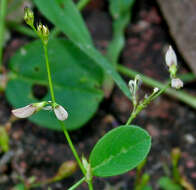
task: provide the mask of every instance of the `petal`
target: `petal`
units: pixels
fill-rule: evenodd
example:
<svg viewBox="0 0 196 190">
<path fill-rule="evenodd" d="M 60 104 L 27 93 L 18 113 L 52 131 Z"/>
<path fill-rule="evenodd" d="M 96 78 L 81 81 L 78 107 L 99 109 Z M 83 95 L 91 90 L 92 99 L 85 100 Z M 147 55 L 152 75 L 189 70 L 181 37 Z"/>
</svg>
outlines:
<svg viewBox="0 0 196 190">
<path fill-rule="evenodd" d="M 183 86 L 183 82 L 178 78 L 174 78 L 173 80 L 172 78 L 171 85 L 172 87 L 178 89 L 182 88 Z"/>
<path fill-rule="evenodd" d="M 55 114 L 58 120 L 64 121 L 65 120 L 68 118 L 68 114 L 66 110 L 60 105 L 57 105 L 54 109 Z"/>
<path fill-rule="evenodd" d="M 177 58 L 175 52 L 171 46 L 169 46 L 169 48 L 166 53 L 165 58 L 166 63 L 168 67 L 169 67 L 174 64 L 175 65 L 177 66 Z"/>
<path fill-rule="evenodd" d="M 35 113 L 36 109 L 31 103 L 30 105 L 28 105 L 24 107 L 12 110 L 13 115 L 14 115 L 19 118 L 26 118 L 30 116 Z"/>
</svg>

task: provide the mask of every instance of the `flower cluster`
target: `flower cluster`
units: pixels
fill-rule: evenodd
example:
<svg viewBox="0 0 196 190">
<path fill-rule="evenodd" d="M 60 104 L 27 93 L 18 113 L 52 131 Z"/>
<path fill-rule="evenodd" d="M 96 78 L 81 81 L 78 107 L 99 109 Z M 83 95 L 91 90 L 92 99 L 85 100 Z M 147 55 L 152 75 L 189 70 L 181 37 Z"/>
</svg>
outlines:
<svg viewBox="0 0 196 190">
<path fill-rule="evenodd" d="M 67 119 L 68 118 L 68 114 L 64 107 L 58 104 L 52 105 L 53 106 L 49 106 L 47 105 L 53 103 L 50 101 L 42 101 L 44 102 L 34 103 L 30 104 L 24 107 L 12 110 L 13 115 L 14 115 L 19 118 L 26 118 L 31 116 L 41 110 L 53 110 L 58 120 L 63 121 Z"/>
<path fill-rule="evenodd" d="M 170 74 L 171 80 L 171 86 L 176 89 L 179 89 L 183 87 L 183 83 L 182 80 L 176 77 L 177 69 L 177 58 L 175 52 L 171 46 L 169 46 L 169 48 L 166 53 L 165 58 L 166 65 L 168 66 Z"/>
</svg>

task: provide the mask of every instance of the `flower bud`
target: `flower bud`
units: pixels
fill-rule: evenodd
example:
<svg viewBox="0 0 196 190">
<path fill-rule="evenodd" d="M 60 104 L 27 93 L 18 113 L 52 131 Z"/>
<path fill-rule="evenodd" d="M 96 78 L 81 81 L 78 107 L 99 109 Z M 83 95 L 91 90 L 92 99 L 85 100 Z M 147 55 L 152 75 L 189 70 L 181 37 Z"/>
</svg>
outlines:
<svg viewBox="0 0 196 190">
<path fill-rule="evenodd" d="M 38 26 L 37 24 L 37 31 L 39 36 L 42 40 L 45 45 L 47 45 L 49 36 L 49 30 L 47 26 L 44 25 L 43 26 L 40 22 Z"/>
<path fill-rule="evenodd" d="M 136 75 L 134 80 L 130 80 L 128 84 L 132 97 L 132 101 L 134 106 L 137 104 L 137 91 L 139 87 L 142 82 L 140 75 Z"/>
<path fill-rule="evenodd" d="M 42 35 L 42 30 L 43 26 L 40 22 L 37 26 L 37 31 L 39 36 L 41 37 Z"/>
<path fill-rule="evenodd" d="M 156 87 L 153 89 L 153 93 L 157 93 L 159 90 L 160 89 Z"/>
<path fill-rule="evenodd" d="M 32 27 L 34 24 L 34 14 L 31 9 L 30 10 L 27 6 L 24 11 L 25 11 L 24 14 L 24 19 L 26 23 Z"/>
<path fill-rule="evenodd" d="M 174 89 L 179 89 L 183 87 L 183 82 L 178 78 L 173 78 L 171 81 L 171 87 L 176 88 Z"/>
<path fill-rule="evenodd" d="M 43 41 L 45 45 L 48 43 L 49 34 L 49 30 L 48 27 L 43 25 L 42 29 L 42 33 Z"/>
<path fill-rule="evenodd" d="M 54 112 L 58 120 L 64 121 L 65 120 L 68 118 L 68 114 L 66 110 L 60 105 L 57 105 L 56 107 L 55 105 Z"/>
<path fill-rule="evenodd" d="M 12 110 L 13 115 L 14 115 L 19 118 L 26 118 L 32 115 L 36 112 L 36 108 L 37 107 L 33 106 L 33 104 L 29 104 L 31 105 L 28 105 L 24 107 Z"/>
<path fill-rule="evenodd" d="M 173 65 L 177 66 L 177 58 L 175 52 L 172 47 L 173 46 L 169 46 L 169 48 L 166 53 L 165 58 L 166 63 L 168 67 L 171 67 Z"/>
<path fill-rule="evenodd" d="M 82 162 L 84 167 L 86 171 L 86 179 L 87 181 L 91 181 L 92 177 L 92 173 L 90 163 L 89 164 L 85 157 L 82 157 Z"/>
</svg>

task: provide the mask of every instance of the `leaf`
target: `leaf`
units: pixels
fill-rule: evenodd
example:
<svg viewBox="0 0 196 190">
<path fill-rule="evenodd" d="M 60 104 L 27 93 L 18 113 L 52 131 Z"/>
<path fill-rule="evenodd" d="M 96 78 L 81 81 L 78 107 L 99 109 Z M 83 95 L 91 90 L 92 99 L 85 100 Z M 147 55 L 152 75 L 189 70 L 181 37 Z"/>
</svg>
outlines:
<svg viewBox="0 0 196 190">
<path fill-rule="evenodd" d="M 117 84 L 121 90 L 125 93 L 126 96 L 130 98 L 131 97 L 130 92 L 126 84 L 115 70 L 114 68 L 103 55 L 96 50 L 93 45 L 89 34 L 84 23 L 80 14 L 76 7 L 72 1 L 73 0 L 61 0 L 61 4 L 57 3 L 60 1 L 50 0 L 48 0 L 47 3 L 43 0 L 34 0 L 35 3 L 41 12 L 56 26 L 65 33 L 72 42 L 83 52 L 91 59 L 93 63 L 91 64 L 97 64 L 101 66 L 105 71 L 107 74 L 111 75 L 113 79 Z"/>
<path fill-rule="evenodd" d="M 48 51 L 55 94 L 57 102 L 64 107 L 68 111 L 69 115 L 68 119 L 65 122 L 66 127 L 71 130 L 79 128 L 91 118 L 96 111 L 101 100 L 102 100 L 103 94 L 99 88 L 102 82 L 103 76 L 102 70 L 96 65 L 92 64 L 92 61 L 86 56 L 76 47 L 72 43 L 67 40 L 58 39 L 54 39 L 49 41 Z M 11 71 L 10 76 L 11 80 L 9 80 L 6 90 L 6 95 L 10 103 L 15 107 L 22 107 L 31 103 L 43 100 L 51 100 L 49 90 L 41 100 L 35 97 L 33 90 L 34 85 L 43 85 L 47 87 L 48 83 L 42 46 L 40 41 L 35 41 L 21 48 L 12 58 L 9 65 Z M 57 130 L 61 130 L 58 122 L 53 112 L 41 111 L 31 117 L 30 120 L 42 126 Z"/>
<path fill-rule="evenodd" d="M 161 189 L 166 190 L 182 190 L 182 187 L 178 184 L 174 183 L 170 178 L 166 177 L 162 177 L 158 180 L 160 181 L 158 182 Z"/>
<path fill-rule="evenodd" d="M 107 57 L 108 55 L 109 60 L 111 60 L 113 65 L 117 64 L 118 59 L 123 47 L 124 47 L 125 41 L 124 33 L 127 26 L 130 21 L 131 15 L 131 9 L 135 1 L 136 0 L 109 0 L 109 9 L 110 13 L 112 16 L 114 21 L 113 22 L 113 39 L 110 43 L 108 50 Z"/>
<path fill-rule="evenodd" d="M 113 30 L 113 38 L 111 42 L 109 43 L 107 51 L 107 57 L 113 65 L 116 68 L 121 52 L 125 45 L 125 30 L 130 21 L 131 17 L 132 7 L 135 1 L 136 0 L 109 0 L 109 9 L 110 13 L 113 18 L 112 26 Z M 107 75 L 104 82 L 103 87 L 105 94 L 106 98 L 107 97 L 111 94 L 114 84 L 114 83 L 111 77 Z"/>
<path fill-rule="evenodd" d="M 135 167 L 144 160 L 148 153 L 150 149 L 151 143 L 151 138 L 146 131 L 136 126 L 132 125 L 126 126 L 121 126 L 112 130 L 102 137 L 95 146 L 92 151 L 90 155 L 90 162 L 92 169 L 94 175 L 97 176 L 104 177 L 118 175 L 127 172 Z"/>
</svg>

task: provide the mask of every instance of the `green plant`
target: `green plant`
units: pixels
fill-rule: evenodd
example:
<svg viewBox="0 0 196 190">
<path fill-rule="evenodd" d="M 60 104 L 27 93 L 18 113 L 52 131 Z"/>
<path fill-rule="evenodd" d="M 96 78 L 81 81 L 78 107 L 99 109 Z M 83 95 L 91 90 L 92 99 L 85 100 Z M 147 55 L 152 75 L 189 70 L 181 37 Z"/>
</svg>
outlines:
<svg viewBox="0 0 196 190">
<path fill-rule="evenodd" d="M 110 12 L 114 20 L 113 27 L 114 32 L 112 41 L 110 45 L 106 56 L 110 62 L 105 59 L 92 45 L 92 48 L 95 53 L 89 53 L 89 44 L 93 44 L 91 38 L 88 32 L 79 12 L 77 9 L 82 10 L 88 1 L 84 0 L 79 1 L 76 7 L 70 0 L 62 0 L 58 1 L 51 1 L 46 5 L 41 1 L 35 2 L 40 10 L 49 20 L 53 22 L 55 26 L 51 33 L 51 38 L 48 45 L 50 50 L 48 55 L 50 59 L 54 83 L 54 90 L 60 104 L 66 107 L 71 116 L 64 122 L 68 126 L 68 130 L 75 130 L 82 126 L 95 114 L 98 107 L 104 96 L 110 93 L 113 86 L 113 82 L 111 77 L 118 79 L 120 78 L 116 70 L 123 74 L 133 78 L 139 74 L 144 83 L 154 88 L 155 86 L 162 89 L 165 85 L 148 77 L 136 72 L 121 65 L 117 64 L 119 55 L 124 45 L 124 31 L 131 17 L 131 10 L 134 2 L 133 0 L 125 1 L 110 1 Z M 44 62 L 44 58 L 41 53 L 42 49 L 40 41 L 35 41 L 23 47 L 11 58 L 9 66 L 9 73 L 0 76 L 0 90 L 6 92 L 6 96 L 9 102 L 15 107 L 19 107 L 26 104 L 39 101 L 33 91 L 34 87 L 37 85 L 47 89 L 47 84 L 45 66 L 40 63 Z M 45 112 L 40 112 L 29 119 L 41 126 L 56 130 L 61 130 L 54 116 Z M 168 88 L 165 92 L 170 95 L 177 98 L 195 108 L 195 98 L 184 92 L 178 92 Z M 19 32 L 35 37 L 36 35 L 33 31 L 26 27 L 21 28 L 21 24 L 13 23 L 8 23 L 11 29 L 15 29 L 20 28 Z M 60 39 L 56 37 L 60 30 L 72 40 Z M 121 83 L 120 87 L 125 89 L 126 93 L 130 98 L 130 93 L 124 82 L 121 78 L 118 83 Z M 190 81 L 195 79 L 194 74 L 188 74 L 181 79 L 185 81 Z M 45 93 L 41 99 L 43 101 L 48 99 L 50 93 Z M 81 51 L 83 44 L 87 47 Z M 19 96 L 22 90 L 24 96 Z M 98 64 L 102 64 L 103 70 Z M 57 12 L 52 7 L 56 7 Z M 70 18 L 74 18 L 70 22 Z M 104 92 L 100 89 L 103 88 Z"/>
<path fill-rule="evenodd" d="M 152 190 L 151 186 L 148 185 L 150 178 L 150 176 L 146 173 L 142 173 L 142 169 L 143 169 L 145 165 L 147 160 L 146 159 L 138 165 L 136 169 L 136 176 L 134 186 L 134 190 Z"/>
<path fill-rule="evenodd" d="M 137 126 L 131 124 L 134 118 L 152 101 L 163 93 L 169 86 L 170 82 L 162 89 L 154 88 L 152 94 L 143 98 L 142 100 L 139 100 L 138 95 L 138 84 L 140 80 L 140 76 L 136 76 L 134 80 L 129 81 L 129 92 L 132 96 L 133 110 L 126 124 L 112 130 L 103 136 L 94 147 L 90 154 L 89 161 L 84 157 L 81 160 L 71 140 L 64 122 L 68 117 L 68 113 L 62 105 L 57 103 L 55 94 L 48 55 L 48 51 L 49 29 L 40 23 L 39 23 L 35 29 L 34 22 L 34 13 L 27 7 L 24 18 L 26 22 L 38 36 L 41 40 L 41 43 L 44 51 L 48 82 L 51 100 L 46 100 L 36 103 L 32 103 L 24 107 L 13 110 L 11 111 L 16 117 L 25 118 L 43 110 L 49 110 L 53 111 L 56 118 L 63 131 L 70 147 L 81 170 L 84 176 L 79 182 L 73 185 L 70 189 L 74 189 L 86 180 L 90 190 L 94 189 L 92 181 L 94 176 L 101 177 L 105 177 L 117 175 L 124 173 L 134 168 L 144 160 L 150 150 L 151 144 L 151 138 L 145 130 Z M 170 47 L 166 55 L 166 60 L 171 76 L 171 86 L 178 89 L 184 85 L 181 80 L 176 78 L 177 64 L 175 53 L 171 47 Z M 146 177 L 144 174 L 143 184 L 142 189 L 146 183 Z M 23 74 L 26 74 L 25 70 Z"/>
<path fill-rule="evenodd" d="M 21 27 L 15 23 L 10 23 L 10 27 L 18 31 L 40 39 L 28 44 L 20 49 L 12 58 L 10 62 L 10 71 L 8 75 L 9 80 L 6 89 L 6 95 L 10 103 L 15 107 L 27 106 L 12 111 L 15 116 L 22 118 L 30 117 L 30 120 L 40 125 L 57 130 L 63 130 L 69 145 L 82 172 L 84 177 L 68 189 L 71 190 L 75 189 L 84 182 L 87 182 L 90 190 L 93 189 L 93 176 L 104 177 L 118 175 L 126 172 L 136 167 L 146 158 L 151 146 L 151 138 L 145 130 L 132 124 L 135 117 L 152 101 L 163 93 L 167 92 L 196 108 L 193 103 L 195 99 L 189 95 L 169 89 L 170 85 L 176 88 L 182 87 L 183 83 L 176 75 L 177 69 L 177 61 L 175 53 L 170 46 L 166 56 L 166 62 L 169 68 L 170 74 L 172 80 L 165 85 L 133 71 L 117 64 L 120 53 L 124 45 L 124 31 L 131 17 L 130 10 L 135 0 L 121 1 L 110 1 L 110 12 L 114 21 L 113 25 L 114 33 L 112 42 L 109 46 L 106 58 L 98 52 L 94 46 L 91 38 L 79 12 L 88 2 L 88 0 L 83 0 L 79 2 L 77 8 L 71 0 L 49 0 L 46 5 L 45 0 L 33 0 L 39 9 L 55 26 L 50 35 L 48 28 L 40 23 L 35 28 L 34 23 L 34 14 L 30 9 L 26 9 L 25 14 L 25 21 L 30 26 L 33 31 L 25 27 Z M 85 124 L 93 115 L 96 111 L 106 91 L 110 92 L 113 86 L 113 79 L 133 104 L 133 109 L 127 122 L 117 128 L 112 130 L 103 136 L 94 147 L 88 160 L 84 157 L 80 158 L 69 136 L 68 130 L 73 130 L 78 128 Z M 140 100 L 138 97 L 138 84 L 141 79 L 154 88 L 153 93 Z M 28 189 L 59 180 L 66 176 L 67 174 L 62 173 L 46 182 L 37 183 L 31 180 L 30 184 L 21 183 L 15 188 L 20 189 Z M 49 86 L 48 92 L 39 101 L 33 93 L 32 89 L 36 85 L 40 85 L 47 88 Z M 149 176 L 145 173 L 135 187 L 135 190 L 151 189 L 148 185 Z M 116 70 L 135 79 L 130 81 L 128 87 Z M 63 32 L 69 39 L 56 38 L 59 31 Z M 190 74 L 187 80 L 191 80 L 196 77 Z M 102 85 L 105 89 L 104 94 L 101 89 Z M 0 144 L 3 148 L 5 144 L 0 141 Z"/>
</svg>

